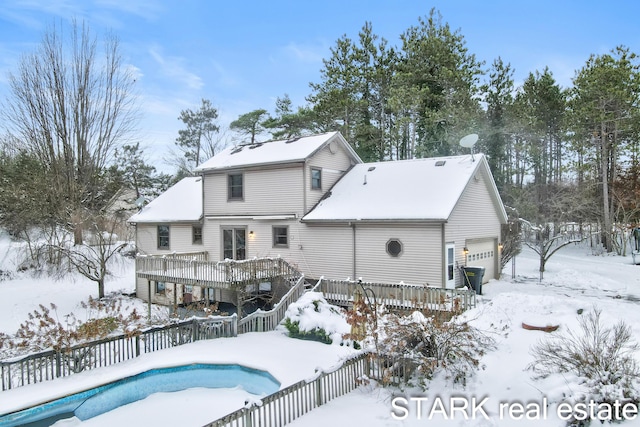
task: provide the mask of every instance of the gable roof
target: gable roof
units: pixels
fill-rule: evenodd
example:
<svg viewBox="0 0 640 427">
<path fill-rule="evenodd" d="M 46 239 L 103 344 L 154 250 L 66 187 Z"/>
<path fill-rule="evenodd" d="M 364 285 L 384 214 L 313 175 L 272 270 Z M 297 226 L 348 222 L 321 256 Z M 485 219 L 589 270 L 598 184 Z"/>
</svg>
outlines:
<svg viewBox="0 0 640 427">
<path fill-rule="evenodd" d="M 255 143 L 229 147 L 225 149 L 197 167 L 195 172 L 201 172 L 230 169 L 242 167 L 301 162 L 309 158 L 322 148 L 332 143 L 342 145 L 356 163 L 362 163 L 359 157 L 339 132 L 330 132 L 322 134 L 291 139 Z"/>
<path fill-rule="evenodd" d="M 357 164 L 335 184 L 326 197 L 322 200 L 302 219 L 307 222 L 354 221 L 427 221 L 442 222 L 448 219 L 468 183 L 479 169 L 484 168 L 489 171 L 485 157 L 481 154 L 470 155 L 372 163 Z M 490 173 L 488 173 L 488 185 L 493 200 L 498 206 L 499 214 L 506 223 L 506 215 Z"/>
<path fill-rule="evenodd" d="M 186 177 L 168 189 L 141 209 L 140 211 L 129 218 L 128 222 L 133 223 L 152 223 L 175 222 L 196 222 L 202 219 L 203 215 L 202 190 L 202 177 Z"/>
</svg>

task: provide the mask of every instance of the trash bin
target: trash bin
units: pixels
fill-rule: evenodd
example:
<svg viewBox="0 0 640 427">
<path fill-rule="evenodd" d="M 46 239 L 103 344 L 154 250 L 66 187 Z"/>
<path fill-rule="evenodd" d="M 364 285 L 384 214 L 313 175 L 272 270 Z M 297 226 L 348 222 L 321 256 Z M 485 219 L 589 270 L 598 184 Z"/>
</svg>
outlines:
<svg viewBox="0 0 640 427">
<path fill-rule="evenodd" d="M 485 268 L 483 267 L 476 267 L 466 266 L 462 267 L 465 277 L 466 283 L 473 289 L 474 289 L 477 295 L 482 295 L 482 284 Z"/>
</svg>

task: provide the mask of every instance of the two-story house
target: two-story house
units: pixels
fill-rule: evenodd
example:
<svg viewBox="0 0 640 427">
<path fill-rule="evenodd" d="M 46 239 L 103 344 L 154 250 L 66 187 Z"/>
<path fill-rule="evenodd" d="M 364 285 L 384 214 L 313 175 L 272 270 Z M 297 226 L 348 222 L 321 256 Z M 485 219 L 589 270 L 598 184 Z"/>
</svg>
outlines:
<svg viewBox="0 0 640 427">
<path fill-rule="evenodd" d="M 363 163 L 340 133 L 332 132 L 308 137 L 243 145 L 226 149 L 198 167 L 198 178 L 186 178 L 153 201 L 129 220 L 136 224 L 138 253 L 149 255 L 191 254 L 212 262 L 228 259 L 238 260 L 259 257 L 281 257 L 295 266 L 309 278 L 362 279 L 366 281 L 401 282 L 451 288 L 462 285 L 459 266 L 468 264 L 486 267 L 486 280 L 498 276 L 500 228 L 506 221 L 506 215 L 485 158 L 481 155 L 388 162 Z M 168 289 L 178 289 L 180 277 L 170 279 L 177 283 L 152 282 L 138 274 L 138 296 L 162 303 Z M 207 289 L 206 294 L 190 285 L 173 295 L 173 299 L 207 298 L 218 301 L 235 301 L 227 290 Z"/>
</svg>

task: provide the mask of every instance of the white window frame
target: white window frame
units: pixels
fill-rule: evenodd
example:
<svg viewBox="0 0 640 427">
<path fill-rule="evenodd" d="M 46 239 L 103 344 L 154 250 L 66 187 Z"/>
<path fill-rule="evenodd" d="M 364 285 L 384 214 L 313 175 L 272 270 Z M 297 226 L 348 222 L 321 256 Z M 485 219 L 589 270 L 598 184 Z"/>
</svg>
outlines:
<svg viewBox="0 0 640 427">
<path fill-rule="evenodd" d="M 310 175 L 311 179 L 311 189 L 314 190 L 322 190 L 322 169 L 320 168 L 313 167 L 312 166 Z M 317 178 L 314 178 L 314 172 L 317 172 L 318 176 Z M 317 185 L 314 185 L 316 181 L 317 181 Z"/>
<path fill-rule="evenodd" d="M 170 249 L 170 226 L 168 225 L 163 224 L 157 226 L 157 248 L 160 250 L 166 250 Z M 166 239 L 167 244 L 165 245 L 161 245 L 161 241 L 160 230 L 161 227 L 166 228 L 167 232 Z"/>
<path fill-rule="evenodd" d="M 274 225 L 273 227 L 272 225 L 272 244 L 274 248 L 281 247 L 285 247 L 285 248 L 289 247 L 289 227 L 288 225 L 278 226 Z M 286 243 L 278 243 L 276 237 L 277 237 L 276 233 L 276 229 L 282 229 L 286 230 L 284 235 L 286 239 Z"/>
</svg>

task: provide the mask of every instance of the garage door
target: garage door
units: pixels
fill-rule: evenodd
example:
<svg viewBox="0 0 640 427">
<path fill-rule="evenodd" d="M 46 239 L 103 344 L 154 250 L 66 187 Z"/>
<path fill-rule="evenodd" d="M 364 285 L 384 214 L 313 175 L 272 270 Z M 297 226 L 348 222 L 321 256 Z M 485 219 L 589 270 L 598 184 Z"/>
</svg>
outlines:
<svg viewBox="0 0 640 427">
<path fill-rule="evenodd" d="M 469 251 L 467 255 L 467 265 L 474 267 L 485 267 L 485 273 L 483 279 L 483 283 L 485 283 L 489 280 L 495 278 L 496 250 L 494 239 L 489 239 L 487 240 L 467 242 L 467 247 Z"/>
</svg>

